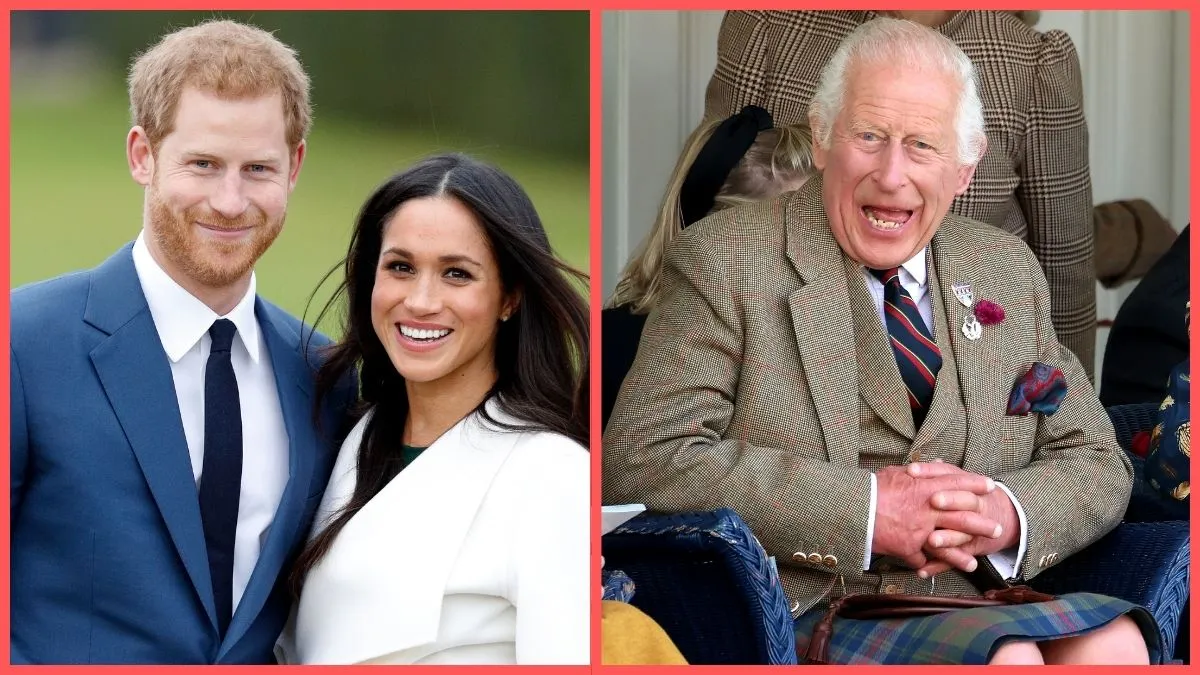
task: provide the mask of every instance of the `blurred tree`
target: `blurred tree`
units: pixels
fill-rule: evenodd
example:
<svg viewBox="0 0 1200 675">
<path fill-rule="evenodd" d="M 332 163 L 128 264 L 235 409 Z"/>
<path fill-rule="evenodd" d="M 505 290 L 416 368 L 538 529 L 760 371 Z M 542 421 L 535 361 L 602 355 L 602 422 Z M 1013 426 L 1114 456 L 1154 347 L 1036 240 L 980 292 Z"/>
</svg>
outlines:
<svg viewBox="0 0 1200 675">
<path fill-rule="evenodd" d="M 58 41 L 68 36 L 90 43 L 109 67 L 101 76 L 120 82 L 131 59 L 165 32 L 217 16 L 259 25 L 296 49 L 312 79 L 317 125 L 324 114 L 369 125 L 382 125 L 437 137 L 453 137 L 467 143 L 521 147 L 586 161 L 589 135 L 589 13 L 581 11 L 311 11 L 273 12 L 88 11 L 65 14 L 60 12 L 22 12 L 13 14 L 13 45 L 53 37 Z"/>
</svg>

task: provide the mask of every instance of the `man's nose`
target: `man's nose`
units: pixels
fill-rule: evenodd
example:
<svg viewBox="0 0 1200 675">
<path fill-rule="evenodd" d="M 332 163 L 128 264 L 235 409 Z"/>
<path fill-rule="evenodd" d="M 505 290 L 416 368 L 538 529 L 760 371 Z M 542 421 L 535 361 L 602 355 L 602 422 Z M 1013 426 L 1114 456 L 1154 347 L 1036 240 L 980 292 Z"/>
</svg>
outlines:
<svg viewBox="0 0 1200 675">
<path fill-rule="evenodd" d="M 889 144 L 880 157 L 880 165 L 875 174 L 875 180 L 882 189 L 889 192 L 893 192 L 905 186 L 908 181 L 907 173 L 909 166 L 909 160 L 902 145 L 897 142 Z"/>
<path fill-rule="evenodd" d="M 247 210 L 250 202 L 246 195 L 244 181 L 240 175 L 235 173 L 222 177 L 215 192 L 209 200 L 211 208 L 221 215 L 230 220 L 237 219 Z"/>
</svg>

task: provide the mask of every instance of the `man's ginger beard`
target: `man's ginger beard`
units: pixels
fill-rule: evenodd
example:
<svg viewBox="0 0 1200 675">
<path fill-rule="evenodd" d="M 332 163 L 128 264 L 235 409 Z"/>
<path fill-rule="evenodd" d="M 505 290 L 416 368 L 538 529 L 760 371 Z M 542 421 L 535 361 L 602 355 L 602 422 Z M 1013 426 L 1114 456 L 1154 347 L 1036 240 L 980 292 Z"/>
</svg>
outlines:
<svg viewBox="0 0 1200 675">
<path fill-rule="evenodd" d="M 188 207 L 180 216 L 161 198 L 156 174 L 147 192 L 147 214 L 151 234 L 159 251 L 167 258 L 166 262 L 192 280 L 211 288 L 221 288 L 235 283 L 249 273 L 257 261 L 273 242 L 283 227 L 286 211 L 274 222 L 269 221 L 261 209 L 252 205 L 238 218 L 230 219 L 201 206 Z M 248 238 L 235 241 L 225 241 L 198 232 L 198 221 L 213 227 L 234 229 L 248 227 L 253 228 Z"/>
</svg>

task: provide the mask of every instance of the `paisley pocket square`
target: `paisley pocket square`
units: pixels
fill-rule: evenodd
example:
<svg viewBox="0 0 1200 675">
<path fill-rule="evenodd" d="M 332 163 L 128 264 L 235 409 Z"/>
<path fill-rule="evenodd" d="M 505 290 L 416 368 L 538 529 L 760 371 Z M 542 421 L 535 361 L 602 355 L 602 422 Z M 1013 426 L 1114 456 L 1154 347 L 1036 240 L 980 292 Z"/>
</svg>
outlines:
<svg viewBox="0 0 1200 675">
<path fill-rule="evenodd" d="M 1007 415 L 1024 415 L 1033 412 L 1051 415 L 1057 411 L 1067 392 L 1067 386 L 1064 375 L 1060 369 L 1041 362 L 1035 362 L 1028 372 L 1018 379 L 1011 391 L 1007 411 Z"/>
</svg>

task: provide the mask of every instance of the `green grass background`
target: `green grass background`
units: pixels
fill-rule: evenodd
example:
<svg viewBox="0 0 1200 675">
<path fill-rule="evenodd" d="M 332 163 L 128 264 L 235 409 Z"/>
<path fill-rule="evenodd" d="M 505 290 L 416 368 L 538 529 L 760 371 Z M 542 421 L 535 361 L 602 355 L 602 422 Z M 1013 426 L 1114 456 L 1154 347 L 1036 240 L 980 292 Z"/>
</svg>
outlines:
<svg viewBox="0 0 1200 675">
<path fill-rule="evenodd" d="M 517 148 L 478 144 L 454 138 L 408 135 L 394 129 L 370 128 L 321 117 L 319 109 L 299 182 L 290 199 L 286 227 L 256 268 L 259 294 L 297 315 L 312 321 L 341 279 L 340 269 L 308 302 L 323 275 L 345 255 L 357 210 L 377 185 L 423 156 L 441 151 L 462 151 L 492 162 L 515 177 L 530 194 L 557 254 L 585 273 L 589 264 L 588 168 L 585 163 L 535 155 Z M 141 226 L 143 191 L 129 176 L 124 155 L 125 135 L 129 127 L 126 97 L 120 89 L 91 88 L 80 97 L 57 99 L 26 95 L 14 88 L 11 101 L 11 214 L 10 283 L 12 287 L 97 265 L 138 234 Z M 325 319 L 320 328 L 332 336 L 341 334 L 335 320 Z"/>
</svg>

